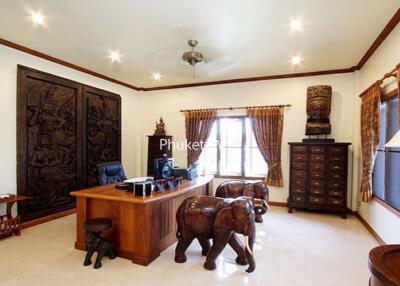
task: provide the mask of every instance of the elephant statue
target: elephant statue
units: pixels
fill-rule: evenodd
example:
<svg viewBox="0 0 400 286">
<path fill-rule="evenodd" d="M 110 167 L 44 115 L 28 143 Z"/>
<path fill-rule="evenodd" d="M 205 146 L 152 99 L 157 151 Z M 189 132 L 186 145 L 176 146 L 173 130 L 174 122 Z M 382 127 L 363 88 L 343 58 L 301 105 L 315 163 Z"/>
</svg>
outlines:
<svg viewBox="0 0 400 286">
<path fill-rule="evenodd" d="M 95 270 L 102 267 L 101 261 L 104 256 L 108 256 L 110 260 L 116 258 L 113 241 L 109 238 L 102 238 L 100 235 L 102 231 L 92 231 L 87 233 L 87 253 L 84 262 L 84 266 L 88 266 L 92 263 L 91 258 L 96 250 L 98 252 L 96 260 L 94 266 Z"/>
<path fill-rule="evenodd" d="M 253 198 L 254 207 L 255 215 L 255 220 L 258 224 L 263 222 L 262 214 L 263 215 L 266 213 L 269 207 L 268 205 L 269 197 L 269 191 L 267 185 L 262 181 L 231 180 L 229 180 L 220 184 L 217 189 L 215 195 L 216 197 L 227 198 L 236 198 L 242 196 L 247 196 Z"/>
<path fill-rule="evenodd" d="M 237 254 L 236 262 L 240 265 L 249 265 L 246 271 L 251 274 L 255 269 L 255 261 L 253 253 L 253 247 L 255 239 L 255 219 L 254 206 L 251 198 L 247 197 L 239 197 L 235 199 L 229 198 L 225 199 L 208 196 L 198 196 L 185 199 L 179 207 L 176 216 L 178 228 L 177 233 L 178 242 L 175 252 L 175 262 L 180 263 L 184 263 L 187 258 L 185 253 L 192 241 L 196 238 L 199 242 L 202 248 L 202 254 L 207 256 L 203 267 L 208 270 L 213 270 L 217 267 L 215 261 L 226 245 L 229 244 Z M 237 233 L 245 235 L 245 248 L 237 236 Z M 210 238 L 213 242 L 210 249 Z"/>
</svg>

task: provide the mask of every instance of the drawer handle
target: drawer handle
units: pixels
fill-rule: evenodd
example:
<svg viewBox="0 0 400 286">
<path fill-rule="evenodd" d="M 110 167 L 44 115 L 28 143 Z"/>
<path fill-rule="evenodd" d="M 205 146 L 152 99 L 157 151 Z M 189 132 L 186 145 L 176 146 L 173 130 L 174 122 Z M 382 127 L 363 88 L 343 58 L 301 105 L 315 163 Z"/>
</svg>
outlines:
<svg viewBox="0 0 400 286">
<path fill-rule="evenodd" d="M 319 202 L 321 200 L 317 199 L 314 199 L 315 202 Z"/>
<path fill-rule="evenodd" d="M 303 191 L 300 189 L 296 189 L 296 192 L 301 193 Z"/>
<path fill-rule="evenodd" d="M 298 197 L 297 196 L 296 200 L 299 201 L 302 199 Z"/>
<path fill-rule="evenodd" d="M 318 186 L 321 184 L 317 182 L 316 181 L 315 185 Z"/>
</svg>

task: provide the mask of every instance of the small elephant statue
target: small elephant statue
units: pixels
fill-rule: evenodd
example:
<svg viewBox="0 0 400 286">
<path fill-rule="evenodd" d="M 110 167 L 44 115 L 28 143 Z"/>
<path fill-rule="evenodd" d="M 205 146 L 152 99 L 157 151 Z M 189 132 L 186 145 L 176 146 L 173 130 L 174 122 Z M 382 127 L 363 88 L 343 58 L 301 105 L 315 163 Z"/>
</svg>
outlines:
<svg viewBox="0 0 400 286">
<path fill-rule="evenodd" d="M 96 250 L 98 252 L 94 267 L 96 269 L 103 267 L 101 261 L 104 256 L 108 256 L 110 260 L 116 258 L 114 246 L 114 242 L 109 238 L 105 238 L 101 237 L 101 231 L 91 231 L 87 233 L 87 241 L 86 245 L 87 247 L 87 251 L 83 265 L 86 266 L 90 265 L 92 263 L 91 258 Z"/>
<path fill-rule="evenodd" d="M 177 233 L 178 242 L 175 252 L 175 262 L 180 263 L 185 263 L 187 258 L 185 253 L 192 241 L 196 238 L 199 242 L 202 248 L 202 254 L 207 257 L 203 267 L 208 270 L 214 270 L 216 267 L 216 259 L 228 243 L 237 254 L 236 262 L 240 265 L 249 265 L 246 271 L 249 273 L 255 271 L 255 261 L 253 253 L 253 247 L 255 239 L 255 219 L 254 206 L 250 197 L 241 197 L 234 199 L 230 198 L 226 199 L 207 196 L 197 196 L 185 199 L 178 209 L 176 216 L 178 226 Z M 238 238 L 236 233 L 245 235 L 245 248 Z M 214 240 L 210 249 L 210 239 Z"/>
<path fill-rule="evenodd" d="M 262 214 L 263 215 L 266 213 L 269 207 L 268 205 L 269 197 L 269 191 L 267 185 L 262 181 L 231 180 L 229 180 L 220 184 L 217 189 L 215 195 L 216 197 L 227 198 L 236 198 L 242 196 L 247 196 L 253 199 L 255 215 L 255 220 L 258 224 L 263 222 Z"/>
</svg>

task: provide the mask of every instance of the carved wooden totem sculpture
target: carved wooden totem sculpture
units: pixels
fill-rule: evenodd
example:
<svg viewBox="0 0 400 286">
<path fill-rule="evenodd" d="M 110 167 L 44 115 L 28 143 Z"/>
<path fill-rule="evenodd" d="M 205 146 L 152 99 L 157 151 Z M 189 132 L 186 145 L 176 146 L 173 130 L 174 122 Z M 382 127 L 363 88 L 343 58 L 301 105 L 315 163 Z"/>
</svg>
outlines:
<svg viewBox="0 0 400 286">
<path fill-rule="evenodd" d="M 315 86 L 311 86 L 307 88 L 307 114 L 306 135 L 322 135 L 331 133 L 331 127 L 329 117 L 331 109 L 331 100 L 332 90 L 331 86 L 325 85 L 319 85 Z"/>
</svg>

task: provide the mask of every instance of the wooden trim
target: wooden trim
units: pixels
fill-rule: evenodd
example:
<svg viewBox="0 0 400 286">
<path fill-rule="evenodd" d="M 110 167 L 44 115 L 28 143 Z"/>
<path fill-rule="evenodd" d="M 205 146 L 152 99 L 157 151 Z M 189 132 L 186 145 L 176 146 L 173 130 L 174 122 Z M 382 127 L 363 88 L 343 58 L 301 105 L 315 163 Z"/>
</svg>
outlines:
<svg viewBox="0 0 400 286">
<path fill-rule="evenodd" d="M 368 231 L 380 245 L 384 245 L 386 244 L 385 242 L 375 231 L 362 217 L 358 212 L 355 212 L 355 215 L 358 219 L 364 226 Z"/>
<path fill-rule="evenodd" d="M 292 78 L 303 77 L 315 76 L 324 75 L 345 73 L 349 73 L 354 72 L 354 68 L 346 68 L 342 69 L 329 70 L 310 72 L 287 74 L 273 75 L 267 76 L 253 77 L 232 79 L 224 80 L 203 82 L 173 85 L 162 86 L 146 88 L 143 88 L 143 91 L 154 91 L 159 90 L 174 89 L 194 87 L 213 85 L 229 84 L 236 83 L 246 82 L 259 81 L 271 80 Z"/>
<path fill-rule="evenodd" d="M 271 201 L 267 203 L 269 204 L 268 205 L 272 206 L 283 207 L 288 207 L 288 204 L 285 202 L 277 202 Z"/>
<path fill-rule="evenodd" d="M 399 92 L 397 88 L 395 89 L 394 89 L 382 95 L 381 101 L 383 102 L 388 100 L 396 96 L 398 96 Z"/>
<path fill-rule="evenodd" d="M 375 201 L 382 206 L 395 215 L 400 218 L 400 211 L 399 211 L 392 207 L 384 201 L 374 195 L 372 197 L 374 201 Z"/>
<path fill-rule="evenodd" d="M 115 79 L 96 72 L 71 63 L 60 59 L 26 47 L 12 42 L 2 38 L 0 38 L 0 44 L 32 55 L 67 67 L 102 79 L 107 81 L 133 89 L 137 91 L 143 90 L 143 88 L 132 85 Z"/>
<path fill-rule="evenodd" d="M 74 209 L 71 209 L 60 212 L 43 217 L 25 222 L 21 224 L 21 229 L 25 229 L 28 228 L 44 223 L 60 218 L 70 215 L 75 214 L 76 212 L 76 208 L 72 208 Z"/>
<path fill-rule="evenodd" d="M 346 73 L 351 73 L 357 70 L 360 70 L 369 59 L 397 25 L 400 21 L 400 10 L 399 8 L 363 56 L 357 65 L 347 68 L 299 73 L 286 74 L 252 77 L 203 82 L 152 87 L 147 88 L 135 86 L 90 70 L 85 68 L 40 52 L 4 39 L 0 37 L 0 44 L 32 55 L 79 71 L 111 82 L 137 91 L 151 91 L 183 88 L 204 86 L 236 83 L 258 81 L 304 77 L 324 75 Z"/>
<path fill-rule="evenodd" d="M 369 59 L 379 47 L 392 31 L 398 24 L 400 21 L 400 9 L 398 9 L 394 15 L 387 24 L 375 40 L 370 47 L 363 56 L 359 62 L 354 68 L 359 71 Z"/>
</svg>

